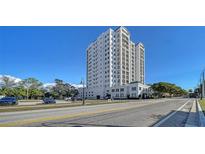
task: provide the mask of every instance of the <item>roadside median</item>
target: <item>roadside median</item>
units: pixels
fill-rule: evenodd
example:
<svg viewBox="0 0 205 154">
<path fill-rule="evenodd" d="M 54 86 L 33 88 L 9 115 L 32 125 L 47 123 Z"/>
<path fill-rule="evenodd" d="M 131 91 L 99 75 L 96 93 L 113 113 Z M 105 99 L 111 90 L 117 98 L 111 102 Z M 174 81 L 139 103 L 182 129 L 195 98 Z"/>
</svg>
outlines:
<svg viewBox="0 0 205 154">
<path fill-rule="evenodd" d="M 63 108 L 70 107 L 83 106 L 82 103 L 83 102 L 77 101 L 79 102 L 75 102 L 66 104 L 65 103 L 61 104 L 42 104 L 32 105 L 12 106 L 0 106 L 0 113 L 5 112 L 9 112 L 24 111 L 35 110 L 48 109 Z M 116 103 L 124 103 L 127 101 L 114 101 L 110 102 L 103 100 L 105 101 L 87 101 L 85 105 L 87 106 L 92 105 L 111 104 Z"/>
</svg>

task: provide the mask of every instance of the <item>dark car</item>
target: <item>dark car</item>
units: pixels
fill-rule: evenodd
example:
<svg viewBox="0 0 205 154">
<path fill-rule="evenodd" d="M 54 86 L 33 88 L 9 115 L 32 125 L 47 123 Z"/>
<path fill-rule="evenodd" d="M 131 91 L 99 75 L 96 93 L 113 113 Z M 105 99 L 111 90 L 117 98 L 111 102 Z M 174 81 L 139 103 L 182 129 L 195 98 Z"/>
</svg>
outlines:
<svg viewBox="0 0 205 154">
<path fill-rule="evenodd" d="M 4 97 L 0 99 L 0 105 L 17 105 L 18 103 L 17 99 L 14 97 Z"/>
<path fill-rule="evenodd" d="M 43 100 L 44 104 L 55 104 L 56 103 L 55 99 L 51 98 L 44 98 Z"/>
</svg>

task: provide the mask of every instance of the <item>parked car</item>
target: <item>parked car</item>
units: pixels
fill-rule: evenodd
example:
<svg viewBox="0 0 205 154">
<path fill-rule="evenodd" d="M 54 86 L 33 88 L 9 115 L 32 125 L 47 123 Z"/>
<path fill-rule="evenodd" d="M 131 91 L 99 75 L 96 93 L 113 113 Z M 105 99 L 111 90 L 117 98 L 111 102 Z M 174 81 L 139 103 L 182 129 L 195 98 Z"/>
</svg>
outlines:
<svg viewBox="0 0 205 154">
<path fill-rule="evenodd" d="M 72 97 L 71 100 L 74 101 L 81 101 L 84 100 L 80 97 Z M 86 98 L 85 97 L 85 99 L 86 99 Z"/>
<path fill-rule="evenodd" d="M 44 98 L 43 101 L 44 104 L 55 104 L 56 103 L 55 99 L 51 98 Z"/>
<path fill-rule="evenodd" d="M 77 97 L 76 100 L 81 101 L 83 100 L 81 97 Z"/>
<path fill-rule="evenodd" d="M 18 100 L 14 97 L 4 97 L 0 99 L 0 105 L 17 105 L 18 104 Z"/>
</svg>

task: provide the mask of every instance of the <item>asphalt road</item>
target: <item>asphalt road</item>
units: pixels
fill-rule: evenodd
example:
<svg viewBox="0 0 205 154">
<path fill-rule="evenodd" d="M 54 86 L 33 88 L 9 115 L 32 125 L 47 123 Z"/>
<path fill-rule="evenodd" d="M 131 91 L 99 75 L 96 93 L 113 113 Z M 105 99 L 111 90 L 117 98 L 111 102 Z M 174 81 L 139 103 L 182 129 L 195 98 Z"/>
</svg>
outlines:
<svg viewBox="0 0 205 154">
<path fill-rule="evenodd" d="M 104 127 L 145 127 L 149 126 L 174 127 L 184 127 L 190 109 L 194 101 L 189 99 L 161 99 L 159 100 L 139 100 L 133 101 L 126 103 L 97 105 L 89 106 L 84 106 L 74 107 L 55 109 L 50 109 L 30 111 L 12 112 L 4 113 L 0 113 L 0 126 L 29 126 L 66 127 L 84 127 L 95 127 L 99 126 Z M 169 117 L 167 120 L 162 123 L 159 122 L 166 117 Z M 170 117 L 168 116 L 173 113 L 176 112 L 173 116 Z"/>
</svg>

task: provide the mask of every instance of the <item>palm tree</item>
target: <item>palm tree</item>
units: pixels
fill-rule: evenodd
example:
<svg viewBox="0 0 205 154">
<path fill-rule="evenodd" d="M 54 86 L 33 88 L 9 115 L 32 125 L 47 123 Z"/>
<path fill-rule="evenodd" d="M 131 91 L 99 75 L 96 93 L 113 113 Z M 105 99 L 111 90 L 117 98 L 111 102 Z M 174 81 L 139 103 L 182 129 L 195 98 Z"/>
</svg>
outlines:
<svg viewBox="0 0 205 154">
<path fill-rule="evenodd" d="M 15 79 L 13 79 L 7 76 L 2 76 L 1 79 L 2 83 L 1 81 L 1 86 L 4 88 L 11 88 L 15 86 L 16 84 Z"/>
</svg>

